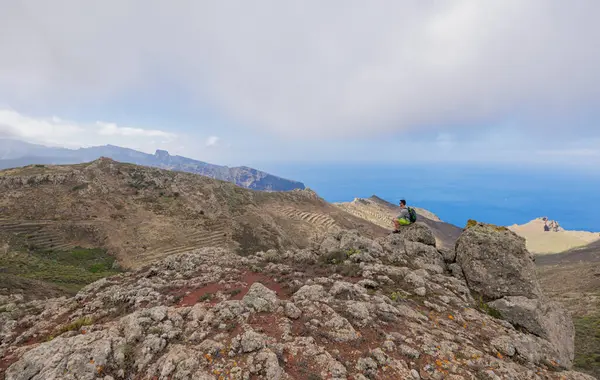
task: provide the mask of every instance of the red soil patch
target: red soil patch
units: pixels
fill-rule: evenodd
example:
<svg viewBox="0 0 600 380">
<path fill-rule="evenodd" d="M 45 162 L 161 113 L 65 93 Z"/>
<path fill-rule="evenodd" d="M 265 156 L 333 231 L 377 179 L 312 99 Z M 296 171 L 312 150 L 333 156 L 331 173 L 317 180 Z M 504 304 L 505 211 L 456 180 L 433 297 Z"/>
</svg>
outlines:
<svg viewBox="0 0 600 380">
<path fill-rule="evenodd" d="M 241 299 L 245 296 L 248 291 L 249 287 L 256 282 L 260 282 L 266 287 L 276 292 L 278 298 L 283 299 L 288 299 L 290 295 L 284 288 L 281 283 L 277 282 L 272 278 L 264 274 L 248 271 L 243 273 L 241 281 L 246 283 L 247 285 L 244 289 L 239 295 L 239 298 L 232 298 L 235 299 Z"/>
<path fill-rule="evenodd" d="M 281 339 L 282 332 L 279 327 L 277 317 L 275 314 L 268 313 L 266 314 L 252 314 L 247 322 L 255 331 L 260 332 L 272 338 Z"/>
<path fill-rule="evenodd" d="M 0 359 L 0 378 L 4 378 L 5 373 L 8 368 L 19 359 L 15 356 L 10 356 L 8 355 L 1 358 Z"/>
<path fill-rule="evenodd" d="M 306 358 L 300 354 L 294 357 L 291 353 L 284 354 L 286 361 L 285 359 L 284 371 L 294 379 L 308 379 L 312 374 L 316 378 L 321 378 L 320 374 L 322 370 L 314 363 L 310 362 L 309 358 Z"/>
<path fill-rule="evenodd" d="M 190 292 L 189 294 L 184 295 L 180 302 L 179 302 L 178 306 L 191 306 L 199 302 L 205 301 L 209 300 L 212 304 L 218 302 L 215 296 L 217 292 L 226 290 L 226 284 L 211 283 L 203 287 Z"/>
<path fill-rule="evenodd" d="M 282 299 L 289 299 L 289 294 L 280 283 L 277 282 L 272 278 L 264 274 L 248 271 L 244 271 L 237 281 L 225 283 L 210 283 L 200 288 L 195 289 L 183 288 L 174 290 L 169 293 L 182 297 L 177 306 L 191 306 L 199 302 L 209 301 L 210 304 L 215 304 L 221 300 L 215 295 L 220 292 L 229 300 L 240 300 L 248 293 L 249 289 L 255 282 L 259 282 L 268 288 L 276 292 L 277 296 Z"/>
</svg>

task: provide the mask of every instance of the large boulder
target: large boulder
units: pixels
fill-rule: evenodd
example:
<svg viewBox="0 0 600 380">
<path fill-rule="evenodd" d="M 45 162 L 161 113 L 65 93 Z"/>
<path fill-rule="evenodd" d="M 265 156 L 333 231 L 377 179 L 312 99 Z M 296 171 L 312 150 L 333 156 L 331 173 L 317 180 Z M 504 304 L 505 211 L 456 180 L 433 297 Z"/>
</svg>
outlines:
<svg viewBox="0 0 600 380">
<path fill-rule="evenodd" d="M 380 257 L 383 253 L 383 247 L 377 242 L 360 235 L 358 231 L 352 230 L 348 231 L 334 231 L 327 234 L 319 244 L 319 250 L 321 254 L 328 254 L 334 252 L 341 251 L 353 254 L 360 252 L 372 257 Z"/>
<path fill-rule="evenodd" d="M 435 247 L 436 245 L 436 240 L 430 228 L 426 225 L 422 223 L 417 222 L 409 225 L 400 227 L 399 231 L 395 234 L 402 238 L 409 241 L 416 242 Z"/>
<path fill-rule="evenodd" d="M 461 268 L 470 291 L 481 297 L 482 301 L 487 302 L 488 306 L 498 311 L 501 317 L 516 327 L 524 330 L 550 343 L 549 345 L 556 354 L 552 356 L 557 363 L 550 364 L 569 369 L 572 365 L 574 354 L 574 330 L 573 323 L 568 313 L 557 304 L 546 299 L 543 295 L 537 279 L 532 256 L 525 247 L 525 240 L 506 228 L 470 221 L 467 227 L 458 240 L 456 246 L 456 261 Z"/>
<path fill-rule="evenodd" d="M 556 303 L 545 299 L 531 299 L 520 296 L 509 296 L 489 303 L 489 305 L 498 311 L 503 318 L 515 326 L 520 327 L 531 333 L 549 341 L 557 351 L 559 356 L 559 365 L 569 369 L 574 357 L 574 338 L 575 332 L 572 320 L 568 313 Z"/>
<path fill-rule="evenodd" d="M 522 296 L 530 298 L 538 298 L 542 295 L 536 276 L 535 267 L 531 255 L 526 249 L 525 240 L 506 228 L 477 223 L 468 227 L 461 235 L 456 244 L 456 261 L 462 267 L 465 278 L 471 291 L 482 297 L 485 301 L 498 299 L 507 296 Z"/>
<path fill-rule="evenodd" d="M 394 233 L 378 240 L 379 244 L 388 254 L 388 259 L 394 263 L 409 264 L 414 267 L 429 269 L 436 268 L 435 272 L 444 272 L 445 264 L 444 258 L 435 246 L 435 239 L 429 227 L 420 223 L 416 223 L 411 225 L 402 227 L 398 233 Z"/>
</svg>

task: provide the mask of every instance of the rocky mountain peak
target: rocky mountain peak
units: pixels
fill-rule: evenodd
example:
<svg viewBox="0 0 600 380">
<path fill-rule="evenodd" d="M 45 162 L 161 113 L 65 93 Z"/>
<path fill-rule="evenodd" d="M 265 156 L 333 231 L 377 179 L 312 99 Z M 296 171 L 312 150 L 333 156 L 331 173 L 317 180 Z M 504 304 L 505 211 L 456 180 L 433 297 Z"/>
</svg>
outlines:
<svg viewBox="0 0 600 380">
<path fill-rule="evenodd" d="M 588 379 L 592 377 L 572 371 L 573 333 L 571 317 L 541 294 L 530 257 L 521 238 L 500 228 L 477 223 L 464 231 L 454 250 L 439 250 L 431 230 L 419 222 L 389 236 L 372 239 L 352 230 L 337 229 L 314 238 L 309 248 L 259 251 L 243 257 L 228 249 L 206 248 L 168 257 L 147 267 L 92 283 L 71 299 L 25 302 L 14 299 L 6 313 L 0 313 L 0 359 L 8 380 L 33 379 L 94 378 L 115 379 L 129 378 L 266 379 L 475 379 Z"/>
<path fill-rule="evenodd" d="M 155 157 L 161 160 L 168 159 L 170 156 L 169 152 L 165 150 L 156 150 L 155 155 Z"/>
</svg>

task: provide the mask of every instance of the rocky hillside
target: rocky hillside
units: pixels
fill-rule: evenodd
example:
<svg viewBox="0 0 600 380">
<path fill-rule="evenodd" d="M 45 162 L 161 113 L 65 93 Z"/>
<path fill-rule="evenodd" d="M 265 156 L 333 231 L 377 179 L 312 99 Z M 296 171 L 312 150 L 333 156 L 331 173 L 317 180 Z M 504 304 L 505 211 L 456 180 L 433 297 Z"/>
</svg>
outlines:
<svg viewBox="0 0 600 380">
<path fill-rule="evenodd" d="M 524 240 L 506 229 L 475 223 L 460 236 L 455 251 L 438 251 L 431 231 L 420 223 L 403 229 L 401 233 L 373 239 L 354 231 L 333 231 L 314 239 L 305 249 L 267 250 L 240 257 L 231 249 L 205 248 L 174 256 L 138 270 L 104 279 L 87 286 L 74 297 L 30 302 L 8 297 L 1 299 L 0 328 L 0 369 L 7 380 L 68 379 L 476 379 L 594 379 L 571 369 L 573 357 L 573 325 L 567 313 L 541 293 Z"/>
<path fill-rule="evenodd" d="M 386 231 L 327 203 L 310 190 L 299 190 L 288 192 L 259 192 L 241 188 L 231 183 L 192 174 L 124 164 L 108 159 L 100 159 L 91 163 L 62 166 L 37 165 L 0 171 L 0 248 L 5 245 L 6 250 L 22 249 L 35 250 L 67 250 L 78 247 L 103 249 L 116 258 L 123 267 L 135 268 L 170 255 L 198 248 L 213 246 L 228 248 L 241 254 L 248 254 L 257 249 L 305 248 L 313 235 L 321 235 L 332 229 L 357 229 L 371 237 L 383 236 Z"/>
<path fill-rule="evenodd" d="M 393 229 L 392 219 L 396 217 L 399 213 L 399 206 L 388 202 L 376 196 L 365 199 L 361 198 L 357 198 L 350 202 L 333 203 L 338 207 L 351 214 L 364 219 L 370 222 L 388 230 Z M 429 211 L 421 208 L 415 207 L 419 221 L 427 225 L 434 233 L 438 246 L 442 248 L 453 249 L 455 243 L 462 230 L 458 227 L 441 221 L 436 215 Z"/>
<path fill-rule="evenodd" d="M 35 164 L 72 164 L 88 162 L 104 157 L 108 157 L 117 161 L 178 171 L 194 173 L 234 183 L 240 186 L 256 190 L 277 191 L 286 191 L 305 188 L 303 183 L 286 179 L 248 167 L 231 167 L 216 165 L 180 156 L 172 156 L 167 151 L 159 150 L 153 155 L 126 148 L 111 145 L 77 149 L 54 148 L 6 139 L 0 139 L 0 169 L 18 167 Z"/>
<path fill-rule="evenodd" d="M 535 254 L 549 254 L 560 253 L 572 249 L 585 246 L 596 241 L 600 241 L 600 233 L 596 232 L 578 231 L 564 230 L 559 223 L 546 217 L 540 217 L 522 225 L 514 225 L 507 227 L 526 239 L 528 249 Z"/>
<path fill-rule="evenodd" d="M 575 363 L 580 368 L 584 368 L 600 378 L 600 242 L 596 242 L 582 248 L 578 248 L 562 253 L 551 255 L 543 255 L 535 257 L 538 268 L 538 275 L 544 290 L 550 297 L 564 305 L 572 315 L 576 330 L 576 356 Z"/>
</svg>

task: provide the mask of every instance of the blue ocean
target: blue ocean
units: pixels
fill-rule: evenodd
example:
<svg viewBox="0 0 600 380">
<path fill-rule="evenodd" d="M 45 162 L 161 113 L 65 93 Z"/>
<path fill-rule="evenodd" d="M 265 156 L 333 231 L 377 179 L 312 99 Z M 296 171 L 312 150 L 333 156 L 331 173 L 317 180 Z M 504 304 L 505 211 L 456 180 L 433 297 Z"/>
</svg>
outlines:
<svg viewBox="0 0 600 380">
<path fill-rule="evenodd" d="M 521 168 L 436 165 L 387 166 L 381 165 L 353 165 L 278 165 L 265 168 L 278 175 L 301 181 L 329 202 L 351 201 L 357 197 L 365 198 L 375 195 L 395 204 L 403 197 L 410 204 L 432 211 L 445 221 L 462 227 L 470 219 L 501 225 L 523 224 L 537 217 L 546 216 L 559 222 L 564 228 L 572 230 L 600 231 L 600 173 L 579 172 L 557 168 Z"/>
</svg>

